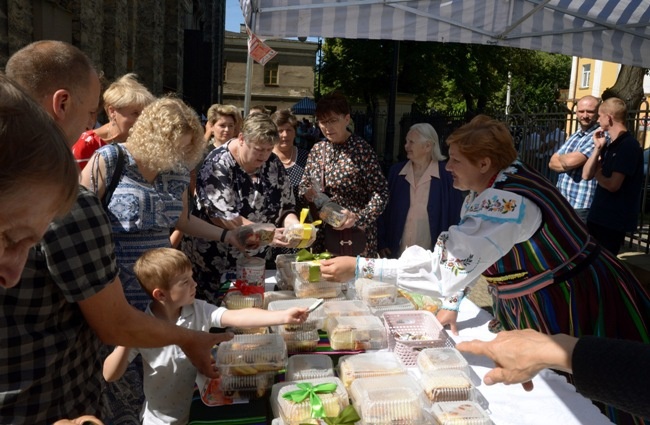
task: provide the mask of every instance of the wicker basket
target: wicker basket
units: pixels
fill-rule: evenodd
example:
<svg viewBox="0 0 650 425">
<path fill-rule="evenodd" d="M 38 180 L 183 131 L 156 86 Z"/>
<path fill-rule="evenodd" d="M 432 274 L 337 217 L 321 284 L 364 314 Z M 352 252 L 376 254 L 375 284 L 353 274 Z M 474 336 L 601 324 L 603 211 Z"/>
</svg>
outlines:
<svg viewBox="0 0 650 425">
<path fill-rule="evenodd" d="M 383 316 L 388 339 L 388 348 L 395 353 L 403 364 L 408 367 L 415 367 L 418 353 L 425 348 L 440 347 L 454 347 L 453 341 L 448 335 L 440 323 L 433 314 L 427 311 L 418 310 L 416 311 L 401 311 L 385 312 Z M 405 339 L 408 335 L 417 337 L 420 339 L 411 340 Z"/>
</svg>

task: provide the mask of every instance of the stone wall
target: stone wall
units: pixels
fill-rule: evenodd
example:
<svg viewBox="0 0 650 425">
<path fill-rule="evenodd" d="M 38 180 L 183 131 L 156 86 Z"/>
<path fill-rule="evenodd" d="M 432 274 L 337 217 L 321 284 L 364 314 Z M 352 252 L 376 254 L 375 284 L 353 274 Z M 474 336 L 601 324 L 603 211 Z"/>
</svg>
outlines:
<svg viewBox="0 0 650 425">
<path fill-rule="evenodd" d="M 183 94 L 183 39 L 186 22 L 197 22 L 192 17 L 194 6 L 200 0 L 0 0 L 0 70 L 4 67 L 11 54 L 33 41 L 41 39 L 56 39 L 70 42 L 84 51 L 104 74 L 107 81 L 111 81 L 128 72 L 136 72 L 141 80 L 156 96 L 173 91 Z"/>
</svg>

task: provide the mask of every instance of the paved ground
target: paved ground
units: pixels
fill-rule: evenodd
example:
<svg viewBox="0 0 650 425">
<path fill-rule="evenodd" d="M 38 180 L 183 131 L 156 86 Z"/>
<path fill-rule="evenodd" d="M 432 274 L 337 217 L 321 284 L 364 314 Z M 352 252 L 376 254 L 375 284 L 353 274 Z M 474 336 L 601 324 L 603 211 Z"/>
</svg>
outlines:
<svg viewBox="0 0 650 425">
<path fill-rule="evenodd" d="M 647 254 L 643 251 L 639 251 L 633 248 L 627 247 L 617 256 L 630 268 L 640 281 L 650 292 L 650 254 Z M 492 299 L 487 290 L 487 283 L 482 276 L 473 287 L 468 298 L 480 307 L 492 313 Z"/>
</svg>

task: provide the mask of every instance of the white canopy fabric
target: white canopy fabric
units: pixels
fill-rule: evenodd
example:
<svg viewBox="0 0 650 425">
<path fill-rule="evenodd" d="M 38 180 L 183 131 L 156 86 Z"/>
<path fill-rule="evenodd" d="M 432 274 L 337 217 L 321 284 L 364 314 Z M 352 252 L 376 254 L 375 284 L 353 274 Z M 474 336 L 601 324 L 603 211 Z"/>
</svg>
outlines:
<svg viewBox="0 0 650 425">
<path fill-rule="evenodd" d="M 247 25 L 260 37 L 324 37 L 335 38 L 407 40 L 483 44 L 515 47 L 596 59 L 650 68 L 650 0 L 246 0 L 240 1 Z"/>
</svg>

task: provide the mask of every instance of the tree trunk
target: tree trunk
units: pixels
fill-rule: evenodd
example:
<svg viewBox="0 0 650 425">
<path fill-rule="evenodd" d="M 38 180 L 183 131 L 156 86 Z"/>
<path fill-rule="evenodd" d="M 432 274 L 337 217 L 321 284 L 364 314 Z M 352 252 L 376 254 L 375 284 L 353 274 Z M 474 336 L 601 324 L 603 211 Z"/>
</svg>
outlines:
<svg viewBox="0 0 650 425">
<path fill-rule="evenodd" d="M 602 99 L 605 100 L 612 97 L 616 97 L 622 99 L 626 103 L 628 111 L 634 110 L 638 110 L 644 97 L 643 80 L 646 73 L 646 69 L 636 66 L 622 65 L 618 76 L 614 86 L 605 90 L 602 94 Z"/>
</svg>

